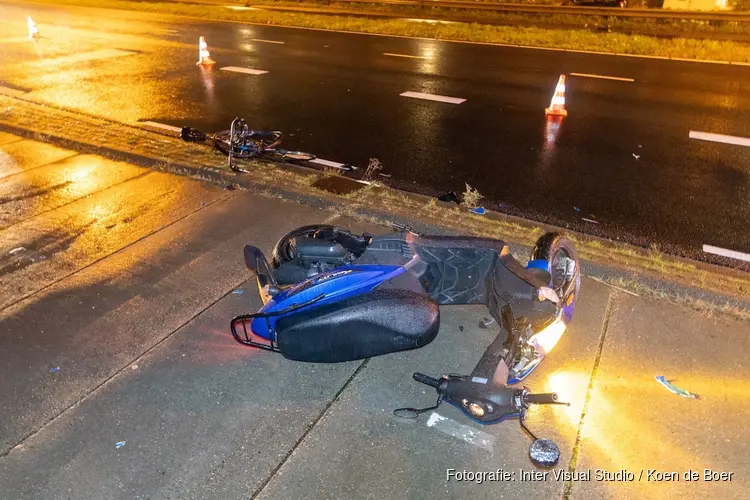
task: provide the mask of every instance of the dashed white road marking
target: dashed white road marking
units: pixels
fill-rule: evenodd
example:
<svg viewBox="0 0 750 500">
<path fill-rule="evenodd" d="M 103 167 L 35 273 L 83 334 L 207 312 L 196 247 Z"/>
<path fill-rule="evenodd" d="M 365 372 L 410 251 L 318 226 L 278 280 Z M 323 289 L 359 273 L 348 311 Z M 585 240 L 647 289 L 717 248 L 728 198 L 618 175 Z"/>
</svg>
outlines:
<svg viewBox="0 0 750 500">
<path fill-rule="evenodd" d="M 253 75 L 260 75 L 268 73 L 268 71 L 260 70 L 248 68 L 230 66 L 228 67 L 223 67 L 219 70 L 226 71 L 235 72 Z"/>
<path fill-rule="evenodd" d="M 430 57 L 404 54 L 392 53 L 384 53 L 382 54 L 386 56 L 397 57 L 405 58 L 420 59 L 430 59 Z"/>
<path fill-rule="evenodd" d="M 617 81 L 630 82 L 634 82 L 635 80 L 631 78 L 600 75 L 595 74 L 575 73 L 570 73 L 571 76 L 585 77 L 586 78 L 601 79 Z"/>
<path fill-rule="evenodd" d="M 750 262 L 750 254 L 744 253 L 738 251 L 730 250 L 718 247 L 703 244 L 703 250 L 704 252 L 713 254 L 734 259 Z"/>
<path fill-rule="evenodd" d="M 259 39 L 253 38 L 252 41 L 257 42 L 275 44 L 285 44 L 285 42 L 283 41 L 267 40 L 263 39 Z"/>
<path fill-rule="evenodd" d="M 144 121 L 139 123 L 141 123 L 141 124 L 170 131 L 180 133 L 182 129 L 179 127 L 172 126 L 165 124 L 160 123 L 151 121 Z"/>
<path fill-rule="evenodd" d="M 455 104 L 460 104 L 466 101 L 466 99 L 453 97 L 444 96 L 433 94 L 408 91 L 407 92 L 401 93 L 400 96 L 407 97 L 429 100 L 448 103 Z"/>
<path fill-rule="evenodd" d="M 696 131 L 689 131 L 689 138 L 707 141 L 750 147 L 750 138 L 741 137 Z"/>
</svg>

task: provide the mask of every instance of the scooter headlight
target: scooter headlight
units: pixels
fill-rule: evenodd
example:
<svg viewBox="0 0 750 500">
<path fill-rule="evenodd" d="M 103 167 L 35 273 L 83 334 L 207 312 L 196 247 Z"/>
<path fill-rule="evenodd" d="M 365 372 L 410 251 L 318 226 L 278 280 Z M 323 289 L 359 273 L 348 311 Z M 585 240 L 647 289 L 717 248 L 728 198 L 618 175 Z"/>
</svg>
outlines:
<svg viewBox="0 0 750 500">
<path fill-rule="evenodd" d="M 557 318 L 543 329 L 534 335 L 529 339 L 529 343 L 536 349 L 539 354 L 544 355 L 548 354 L 556 345 L 562 336 L 566 328 L 566 325 L 561 318 Z"/>
</svg>

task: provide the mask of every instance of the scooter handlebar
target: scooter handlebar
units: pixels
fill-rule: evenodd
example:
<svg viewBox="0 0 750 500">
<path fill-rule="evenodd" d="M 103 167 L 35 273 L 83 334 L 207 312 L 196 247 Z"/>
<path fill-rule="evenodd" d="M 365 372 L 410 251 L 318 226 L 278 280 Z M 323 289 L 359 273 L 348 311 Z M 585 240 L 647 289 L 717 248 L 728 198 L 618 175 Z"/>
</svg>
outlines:
<svg viewBox="0 0 750 500">
<path fill-rule="evenodd" d="M 416 381 L 435 388 L 438 388 L 440 380 L 428 376 L 421 373 L 415 372 L 413 375 L 414 380 Z"/>
<path fill-rule="evenodd" d="M 532 404 L 562 404 L 558 402 L 558 397 L 557 393 L 544 393 L 532 394 L 528 393 L 523 395 L 523 401 L 525 405 Z"/>
</svg>

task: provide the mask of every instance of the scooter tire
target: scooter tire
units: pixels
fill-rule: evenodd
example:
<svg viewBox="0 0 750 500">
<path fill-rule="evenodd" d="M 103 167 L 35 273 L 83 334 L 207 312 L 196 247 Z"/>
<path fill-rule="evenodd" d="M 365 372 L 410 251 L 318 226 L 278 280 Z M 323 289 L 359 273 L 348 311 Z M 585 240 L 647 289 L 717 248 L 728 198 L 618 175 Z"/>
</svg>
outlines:
<svg viewBox="0 0 750 500">
<path fill-rule="evenodd" d="M 272 251 L 272 265 L 274 269 L 278 268 L 284 263 L 289 261 L 293 258 L 290 253 L 289 249 L 291 239 L 301 236 L 310 236 L 321 229 L 332 229 L 334 226 L 326 225 L 322 225 L 318 224 L 299 227 L 289 232 L 280 238 Z"/>
<path fill-rule="evenodd" d="M 552 266 L 555 256 L 561 251 L 565 251 L 568 257 L 575 262 L 575 274 L 569 283 L 565 283 L 562 295 L 560 298 L 564 300 L 572 292 L 577 293 L 580 283 L 580 262 L 574 244 L 562 234 L 558 233 L 547 233 L 538 239 L 532 251 L 531 260 L 544 260 L 548 262 L 551 273 L 555 272 Z M 550 283 L 551 288 L 555 289 L 559 288 L 559 284 L 556 288 L 554 273 Z"/>
</svg>

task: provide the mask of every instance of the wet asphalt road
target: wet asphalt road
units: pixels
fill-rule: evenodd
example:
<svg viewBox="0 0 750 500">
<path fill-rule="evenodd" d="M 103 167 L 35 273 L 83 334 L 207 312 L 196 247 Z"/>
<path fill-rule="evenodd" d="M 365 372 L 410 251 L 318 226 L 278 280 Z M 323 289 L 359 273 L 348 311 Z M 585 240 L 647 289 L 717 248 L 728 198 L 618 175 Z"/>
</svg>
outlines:
<svg viewBox="0 0 750 500">
<path fill-rule="evenodd" d="M 116 11 L 13 4 L 1 6 L 3 30 L 16 42 L 3 44 L 0 55 L 2 85 L 30 91 L 27 97 L 129 122 L 148 120 L 176 126 L 189 125 L 211 133 L 227 127 L 234 116 L 244 116 L 253 127 L 285 131 L 285 147 L 311 151 L 323 158 L 365 166 L 369 158 L 380 159 L 395 186 L 430 194 L 462 190 L 466 181 L 485 195 L 485 206 L 530 218 L 701 259 L 703 243 L 750 253 L 748 177 L 750 173 L 750 148 L 688 139 L 691 130 L 750 137 L 750 67 L 742 67 L 487 46 L 166 18 Z M 543 115 L 560 72 L 631 78 L 629 82 L 569 76 L 567 88 L 568 117 L 560 123 L 546 120 Z M 217 65 L 210 71 L 195 66 L 198 36 L 205 36 Z M 406 90 L 467 99 L 459 105 L 400 97 Z M 33 14 L 44 38 L 33 45 L 25 39 L 25 15 Z M 261 76 L 220 71 L 228 65 L 269 71 Z M 113 49 L 135 53 L 101 53 Z M 418 57 L 384 56 L 384 52 Z M 86 60 L 92 52 L 102 58 Z"/>
</svg>

